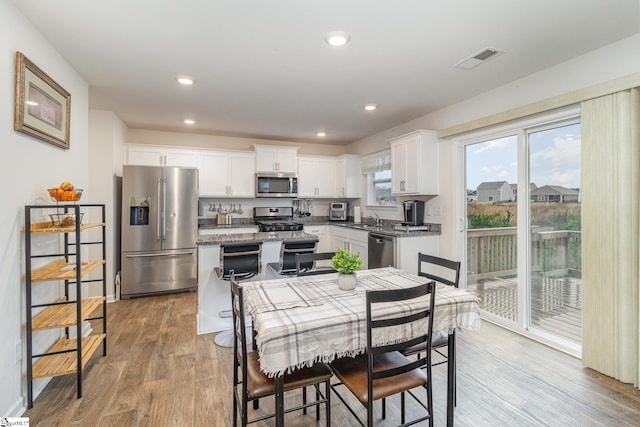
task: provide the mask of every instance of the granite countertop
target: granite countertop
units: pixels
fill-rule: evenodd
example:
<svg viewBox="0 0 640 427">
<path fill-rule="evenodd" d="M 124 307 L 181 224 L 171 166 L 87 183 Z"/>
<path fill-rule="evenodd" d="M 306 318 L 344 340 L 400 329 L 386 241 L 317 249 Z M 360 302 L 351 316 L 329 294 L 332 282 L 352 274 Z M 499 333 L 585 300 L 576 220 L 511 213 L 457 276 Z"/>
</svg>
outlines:
<svg viewBox="0 0 640 427">
<path fill-rule="evenodd" d="M 197 245 L 214 245 L 224 243 L 251 243 L 258 242 L 281 241 L 312 240 L 318 241 L 318 237 L 315 235 L 306 233 L 302 231 L 280 231 L 276 232 L 237 233 L 208 235 L 198 235 Z"/>
<path fill-rule="evenodd" d="M 441 235 L 441 224 L 424 224 L 430 226 L 430 230 L 415 230 L 409 231 L 396 229 L 394 224 L 383 224 L 383 226 L 378 226 L 362 223 L 345 222 L 339 223 L 332 222 L 330 225 L 336 225 L 348 228 L 356 229 L 401 238 L 432 236 L 437 236 Z"/>
<path fill-rule="evenodd" d="M 437 236 L 441 235 L 441 224 L 424 224 L 431 228 L 428 230 L 415 230 L 409 231 L 403 230 L 399 230 L 394 227 L 401 222 L 383 220 L 383 226 L 379 227 L 367 222 L 359 223 L 355 223 L 352 221 L 332 221 L 327 217 L 313 217 L 294 218 L 294 221 L 302 223 L 304 225 L 330 225 L 356 229 L 401 238 L 431 236 Z M 199 218 L 199 229 L 233 229 L 251 227 L 257 227 L 252 223 L 250 218 L 238 218 L 238 222 L 226 225 L 217 225 L 215 218 Z M 236 234 L 233 236 L 272 235 L 277 235 L 281 233 L 292 233 L 290 232 L 279 232 L 277 233 L 256 233 Z M 199 236 L 199 240 L 205 240 L 209 241 L 214 236 Z M 266 240 L 283 240 L 276 238 L 270 238 Z M 252 240 L 262 240 L 262 237 L 257 237 Z M 218 236 L 218 240 L 222 239 Z"/>
</svg>

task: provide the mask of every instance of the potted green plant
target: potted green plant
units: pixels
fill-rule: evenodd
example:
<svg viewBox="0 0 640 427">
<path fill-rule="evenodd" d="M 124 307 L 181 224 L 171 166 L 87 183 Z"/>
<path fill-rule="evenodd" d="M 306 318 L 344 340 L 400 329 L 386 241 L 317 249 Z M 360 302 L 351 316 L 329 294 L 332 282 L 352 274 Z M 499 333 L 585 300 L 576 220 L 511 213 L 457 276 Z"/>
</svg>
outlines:
<svg viewBox="0 0 640 427">
<path fill-rule="evenodd" d="M 338 273 L 338 284 L 340 289 L 345 290 L 351 290 L 355 288 L 356 284 L 356 278 L 355 271 L 359 270 L 362 266 L 363 261 L 362 260 L 359 253 L 353 252 L 338 248 L 336 249 L 336 253 L 332 259 L 332 266 Z"/>
</svg>

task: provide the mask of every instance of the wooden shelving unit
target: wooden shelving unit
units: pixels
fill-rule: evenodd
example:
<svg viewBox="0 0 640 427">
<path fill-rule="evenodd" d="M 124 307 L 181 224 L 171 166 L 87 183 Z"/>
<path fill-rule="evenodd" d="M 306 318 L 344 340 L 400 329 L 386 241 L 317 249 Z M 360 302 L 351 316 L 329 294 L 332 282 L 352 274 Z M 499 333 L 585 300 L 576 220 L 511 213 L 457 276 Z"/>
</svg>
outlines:
<svg viewBox="0 0 640 427">
<path fill-rule="evenodd" d="M 106 300 L 106 237 L 105 204 L 65 205 L 30 205 L 25 207 L 26 302 L 27 308 L 26 330 L 27 338 L 27 376 L 28 408 L 33 407 L 33 380 L 70 374 L 77 374 L 77 396 L 82 398 L 82 372 L 91 356 L 102 346 L 104 357 L 107 349 Z M 34 217 L 42 217 L 49 210 L 82 219 L 82 215 L 100 213 L 101 222 L 83 224 L 78 220 L 72 225 L 58 226 L 52 221 L 31 222 Z M 43 234 L 59 234 L 63 240 L 60 253 L 34 254 L 32 240 Z M 33 301 L 34 286 L 48 286 L 44 283 L 59 283 L 64 281 L 64 295 L 55 301 Z M 40 331 L 60 329 L 61 338 L 44 352 L 34 354 L 34 333 Z M 101 245 L 102 259 L 82 260 L 82 248 L 86 245 Z M 87 282 L 102 282 L 102 295 L 97 297 L 83 298 L 82 292 Z M 101 239 L 90 241 L 86 239 L 84 231 L 93 228 L 101 228 Z M 101 323 L 102 331 L 97 332 L 93 331 L 87 336 L 82 336 L 85 321 L 91 321 L 92 329 Z M 86 274 L 102 266 L 101 279 L 85 280 Z M 32 261 L 37 258 L 52 259 L 43 266 L 32 268 Z"/>
</svg>

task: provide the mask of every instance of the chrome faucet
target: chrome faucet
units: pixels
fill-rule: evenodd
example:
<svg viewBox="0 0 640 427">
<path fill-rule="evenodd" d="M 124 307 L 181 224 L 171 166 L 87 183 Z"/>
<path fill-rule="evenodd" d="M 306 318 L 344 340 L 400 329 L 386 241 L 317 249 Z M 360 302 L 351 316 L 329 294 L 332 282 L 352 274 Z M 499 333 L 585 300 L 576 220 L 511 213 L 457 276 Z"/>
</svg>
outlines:
<svg viewBox="0 0 640 427">
<path fill-rule="evenodd" d="M 382 227 L 383 223 L 381 218 L 376 214 L 374 214 L 375 216 L 375 223 L 376 227 Z"/>
</svg>

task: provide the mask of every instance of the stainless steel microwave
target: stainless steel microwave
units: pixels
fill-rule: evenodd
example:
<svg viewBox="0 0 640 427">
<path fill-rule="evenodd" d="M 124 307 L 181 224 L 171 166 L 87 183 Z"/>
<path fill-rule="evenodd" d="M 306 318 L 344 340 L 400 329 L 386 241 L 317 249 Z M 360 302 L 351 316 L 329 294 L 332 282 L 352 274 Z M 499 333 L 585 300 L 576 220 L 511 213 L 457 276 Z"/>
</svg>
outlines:
<svg viewBox="0 0 640 427">
<path fill-rule="evenodd" d="M 294 198 L 298 196 L 298 179 L 295 173 L 269 173 L 261 172 L 256 174 L 256 197 L 269 198 L 267 197 L 278 198 Z"/>
</svg>

